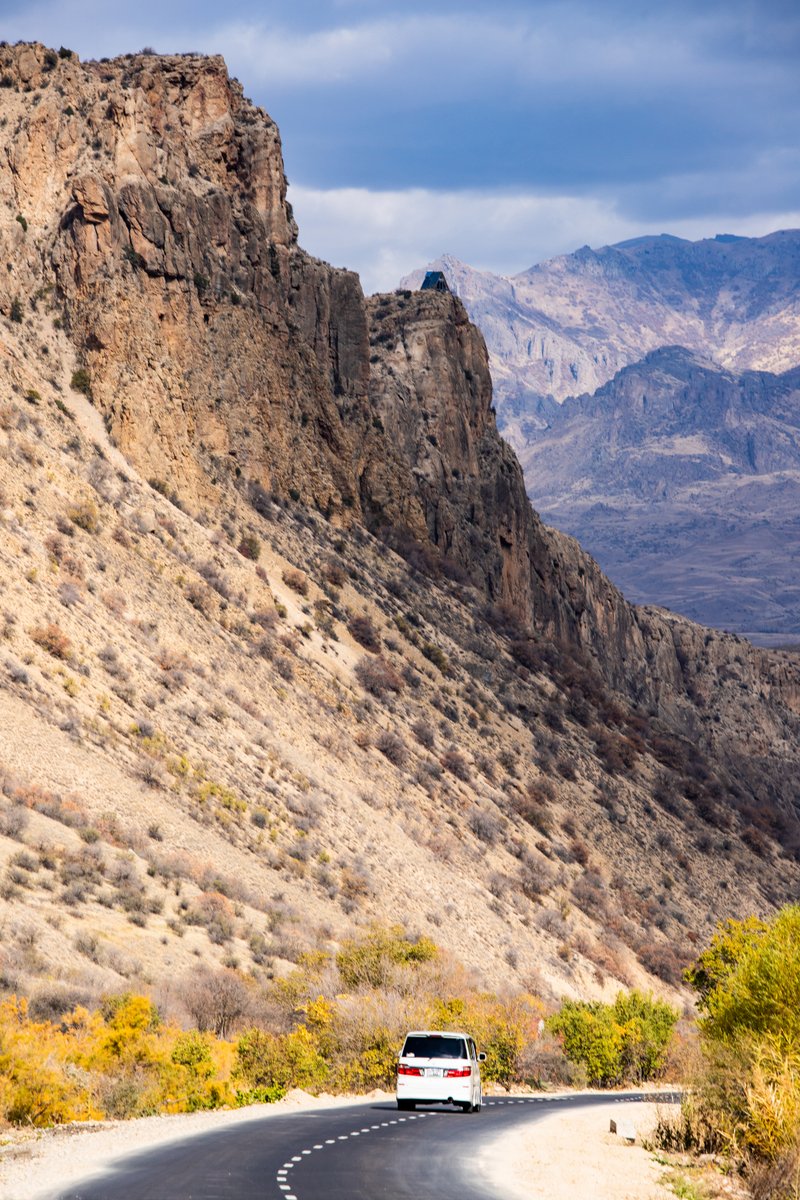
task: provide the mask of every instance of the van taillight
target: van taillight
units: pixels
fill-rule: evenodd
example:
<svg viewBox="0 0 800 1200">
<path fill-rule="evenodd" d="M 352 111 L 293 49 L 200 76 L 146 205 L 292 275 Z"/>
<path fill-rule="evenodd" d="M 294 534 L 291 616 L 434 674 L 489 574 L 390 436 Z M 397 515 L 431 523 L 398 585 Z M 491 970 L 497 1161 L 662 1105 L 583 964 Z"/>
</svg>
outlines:
<svg viewBox="0 0 800 1200">
<path fill-rule="evenodd" d="M 462 1078 L 469 1077 L 471 1072 L 470 1066 L 465 1068 L 453 1069 L 446 1069 L 444 1072 L 444 1076 L 450 1078 Z"/>
<path fill-rule="evenodd" d="M 397 1069 L 398 1075 L 413 1076 L 421 1077 L 423 1073 L 421 1068 L 409 1066 L 403 1064 L 399 1064 Z"/>
</svg>

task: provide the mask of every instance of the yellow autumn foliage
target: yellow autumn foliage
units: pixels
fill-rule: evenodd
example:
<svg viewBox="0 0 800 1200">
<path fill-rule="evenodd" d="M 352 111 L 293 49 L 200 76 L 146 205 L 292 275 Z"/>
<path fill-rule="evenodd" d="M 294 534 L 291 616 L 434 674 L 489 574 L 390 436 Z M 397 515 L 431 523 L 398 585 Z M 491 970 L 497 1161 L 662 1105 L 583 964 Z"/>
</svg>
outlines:
<svg viewBox="0 0 800 1200">
<path fill-rule="evenodd" d="M 98 1012 L 76 1007 L 57 1024 L 30 1019 L 26 999 L 14 996 L 0 1003 L 0 1119 L 11 1123 L 44 1126 L 78 1120 L 145 1115 L 150 1113 L 191 1111 L 234 1102 L 236 1097 L 230 1081 L 234 1057 L 234 1046 L 208 1034 L 188 1033 L 160 1022 L 155 1008 L 146 997 L 133 995 L 113 998 Z"/>
</svg>

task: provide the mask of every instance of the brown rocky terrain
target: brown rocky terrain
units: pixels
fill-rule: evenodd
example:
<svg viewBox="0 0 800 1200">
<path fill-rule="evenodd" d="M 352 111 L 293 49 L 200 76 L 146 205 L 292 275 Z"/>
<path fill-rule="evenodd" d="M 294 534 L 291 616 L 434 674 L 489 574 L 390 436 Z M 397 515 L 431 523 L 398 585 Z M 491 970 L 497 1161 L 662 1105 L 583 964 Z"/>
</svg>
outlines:
<svg viewBox="0 0 800 1200">
<path fill-rule="evenodd" d="M 0 489 L 2 969 L 5 987 L 86 995 L 139 982 L 177 1005 L 183 978 L 202 961 L 258 978 L 372 920 L 396 919 L 431 936 L 492 985 L 516 981 L 544 994 L 612 992 L 618 980 L 679 987 L 681 962 L 720 916 L 765 910 L 797 890 L 798 669 L 795 660 L 627 602 L 574 541 L 545 527 L 527 503 L 520 464 L 496 431 L 485 343 L 455 297 L 406 292 L 364 300 L 357 278 L 305 255 L 287 203 L 278 132 L 215 58 L 136 56 L 85 65 L 35 44 L 0 48 L 0 237 L 6 269 L 0 278 Z"/>
</svg>

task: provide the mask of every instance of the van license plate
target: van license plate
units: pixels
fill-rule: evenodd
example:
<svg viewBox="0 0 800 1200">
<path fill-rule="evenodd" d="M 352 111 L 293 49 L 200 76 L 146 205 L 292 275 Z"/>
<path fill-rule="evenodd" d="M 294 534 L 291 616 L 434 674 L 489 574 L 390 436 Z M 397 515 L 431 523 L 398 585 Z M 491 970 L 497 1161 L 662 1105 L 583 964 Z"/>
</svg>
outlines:
<svg viewBox="0 0 800 1200">
<path fill-rule="evenodd" d="M 426 1077 L 434 1077 L 441 1078 L 443 1075 L 443 1068 L 426 1068 Z"/>
</svg>

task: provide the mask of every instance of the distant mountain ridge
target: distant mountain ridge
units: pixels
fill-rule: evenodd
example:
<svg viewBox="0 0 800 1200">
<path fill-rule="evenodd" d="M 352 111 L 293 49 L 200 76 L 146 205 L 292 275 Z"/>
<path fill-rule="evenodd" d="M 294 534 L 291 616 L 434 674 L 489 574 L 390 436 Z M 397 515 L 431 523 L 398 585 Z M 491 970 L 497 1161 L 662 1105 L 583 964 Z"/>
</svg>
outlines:
<svg viewBox="0 0 800 1200">
<path fill-rule="evenodd" d="M 670 607 L 697 620 L 751 634 L 800 634 L 800 571 L 794 565 L 800 532 L 793 515 L 799 510 L 800 448 L 796 402 L 800 351 L 800 230 L 785 230 L 756 239 L 724 235 L 694 243 L 664 234 L 560 256 L 512 277 L 476 271 L 448 255 L 435 261 L 484 333 L 489 348 L 499 428 L 522 460 L 529 497 L 549 522 L 578 537 L 631 599 Z"/>
<path fill-rule="evenodd" d="M 664 604 L 702 622 L 750 633 L 800 634 L 800 573 L 796 562 L 800 535 L 800 367 L 779 375 L 763 372 L 731 373 L 681 347 L 664 347 L 622 371 L 593 394 L 568 399 L 552 413 L 547 428 L 529 443 L 523 457 L 529 495 L 545 518 L 586 544 L 631 600 Z"/>
<path fill-rule="evenodd" d="M 800 363 L 800 230 L 786 230 L 755 239 L 726 235 L 693 243 L 667 234 L 639 238 L 594 250 L 586 245 L 573 253 L 548 260 L 512 277 L 478 271 L 446 254 L 427 267 L 442 270 L 486 338 L 489 347 L 501 430 L 519 453 L 550 408 L 548 397 L 560 403 L 568 396 L 597 390 L 621 369 L 663 345 L 682 345 L 734 370 L 754 369 L 780 372 Z M 403 280 L 403 286 L 418 286 L 424 272 L 418 270 Z"/>
</svg>

